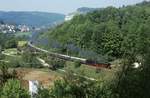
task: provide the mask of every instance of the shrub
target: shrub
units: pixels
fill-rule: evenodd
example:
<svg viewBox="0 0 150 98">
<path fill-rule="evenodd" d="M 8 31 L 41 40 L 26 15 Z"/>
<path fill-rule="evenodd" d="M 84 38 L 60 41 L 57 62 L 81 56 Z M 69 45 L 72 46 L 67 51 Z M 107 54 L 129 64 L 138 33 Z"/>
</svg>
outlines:
<svg viewBox="0 0 150 98">
<path fill-rule="evenodd" d="M 81 66 L 81 63 L 78 61 L 77 61 L 74 63 L 75 67 L 76 68 L 77 68 Z"/>
<path fill-rule="evenodd" d="M 25 89 L 21 88 L 21 85 L 19 80 L 15 80 L 11 79 L 12 80 L 8 80 L 8 82 L 6 82 L 2 89 L 1 93 L 0 98 L 30 98 L 29 94 L 28 93 Z"/>
</svg>

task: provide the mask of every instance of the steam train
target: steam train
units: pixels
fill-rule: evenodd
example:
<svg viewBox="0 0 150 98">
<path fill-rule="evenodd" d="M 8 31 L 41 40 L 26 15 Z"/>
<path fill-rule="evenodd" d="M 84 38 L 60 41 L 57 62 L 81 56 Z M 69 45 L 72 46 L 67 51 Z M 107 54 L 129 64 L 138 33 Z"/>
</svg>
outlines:
<svg viewBox="0 0 150 98">
<path fill-rule="evenodd" d="M 32 49 L 34 51 L 38 52 L 42 52 L 50 55 L 50 56 L 65 60 L 69 61 L 73 61 L 73 62 L 77 61 L 81 63 L 82 64 L 84 64 L 96 67 L 97 68 L 106 68 L 110 69 L 111 68 L 111 64 L 109 63 L 98 63 L 98 62 L 83 58 L 75 57 L 62 54 L 55 53 L 42 49 L 37 47 L 32 44 L 32 42 L 28 42 L 28 47 Z"/>
</svg>

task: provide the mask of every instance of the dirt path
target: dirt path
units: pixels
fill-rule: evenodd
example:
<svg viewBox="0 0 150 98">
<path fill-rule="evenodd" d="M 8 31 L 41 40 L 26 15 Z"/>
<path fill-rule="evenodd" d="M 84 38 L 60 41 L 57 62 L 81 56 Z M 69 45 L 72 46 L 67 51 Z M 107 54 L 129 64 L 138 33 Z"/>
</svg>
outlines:
<svg viewBox="0 0 150 98">
<path fill-rule="evenodd" d="M 59 75 L 52 71 L 47 71 L 36 69 L 26 68 L 22 68 L 24 69 L 18 69 L 17 72 L 24 82 L 26 82 L 26 86 L 28 86 L 27 83 L 29 80 L 35 80 L 39 81 L 40 84 L 42 84 L 42 86 L 47 87 L 45 88 L 52 86 L 54 82 L 55 81 L 59 79 L 61 79 L 61 77 Z"/>
<path fill-rule="evenodd" d="M 28 73 L 22 78 L 25 80 L 37 80 L 41 83 L 42 83 L 43 86 L 49 86 L 53 85 L 54 81 L 58 79 L 58 76 L 57 76 L 53 74 L 47 73 L 49 72 L 37 71 L 32 71 Z"/>
</svg>

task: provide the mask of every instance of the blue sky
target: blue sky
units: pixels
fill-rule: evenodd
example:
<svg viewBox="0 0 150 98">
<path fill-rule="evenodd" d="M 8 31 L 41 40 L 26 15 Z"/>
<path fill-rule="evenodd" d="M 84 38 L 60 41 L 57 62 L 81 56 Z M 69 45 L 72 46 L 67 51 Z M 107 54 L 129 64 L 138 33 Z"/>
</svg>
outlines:
<svg viewBox="0 0 150 98">
<path fill-rule="evenodd" d="M 133 4 L 144 1 L 142 0 L 0 0 L 0 10 L 3 11 L 36 11 L 53 12 L 62 13 L 66 14 L 74 11 L 78 8 L 81 7 L 91 7 L 98 8 L 110 6 L 116 6 L 116 7 L 124 5 L 129 5 Z M 150 0 L 146 0 L 149 1 L 150 1 Z"/>
</svg>

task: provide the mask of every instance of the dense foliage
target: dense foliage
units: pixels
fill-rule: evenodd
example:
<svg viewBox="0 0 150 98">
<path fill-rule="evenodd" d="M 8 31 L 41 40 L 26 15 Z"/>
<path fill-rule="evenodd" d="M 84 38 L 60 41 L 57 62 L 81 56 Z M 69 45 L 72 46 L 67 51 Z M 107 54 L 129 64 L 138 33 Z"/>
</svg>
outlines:
<svg viewBox="0 0 150 98">
<path fill-rule="evenodd" d="M 17 47 L 17 43 L 18 39 L 13 36 L 15 35 L 10 34 L 6 34 L 0 33 L 0 46 L 2 49 L 7 48 L 16 48 Z"/>
<path fill-rule="evenodd" d="M 91 51 L 101 55 L 107 55 L 111 57 L 114 57 L 119 58 L 125 53 L 129 54 L 133 51 L 139 54 L 140 53 L 145 52 L 142 50 L 146 47 L 140 47 L 140 45 L 149 43 L 150 33 L 149 35 L 150 27 L 149 29 L 150 21 L 150 3 L 148 2 L 143 2 L 143 3 L 135 5 L 136 6 L 129 6 L 121 8 L 118 8 L 110 7 L 92 12 L 87 14 L 88 15 L 80 15 L 76 16 L 70 21 L 64 23 L 64 24 L 60 25 L 52 30 L 48 31 L 50 32 L 45 34 L 48 36 L 49 41 L 49 45 L 46 45 L 54 48 L 58 48 L 62 47 L 62 49 L 67 48 L 68 52 L 72 51 L 76 53 L 80 56 L 84 56 L 82 55 L 85 54 L 80 52 L 84 52 L 79 49 L 87 50 L 91 52 Z M 90 52 L 87 57 L 91 55 Z M 67 51 L 62 51 L 65 52 Z"/>
<path fill-rule="evenodd" d="M 119 69 L 116 73 L 116 77 L 110 82 L 100 81 L 94 81 L 88 80 L 83 77 L 73 74 L 73 72 L 68 72 L 65 77 L 60 80 L 56 81 L 51 89 L 42 89 L 40 88 L 36 98 L 149 98 L 150 96 L 150 88 L 149 90 L 150 84 L 150 27 L 149 29 L 150 21 L 150 2 L 144 2 L 133 6 L 130 6 L 119 8 L 108 7 L 108 8 L 95 11 L 86 15 L 81 15 L 75 16 L 72 20 L 65 23 L 57 27 L 49 32 L 47 37 L 48 37 L 50 45 L 46 45 L 52 47 L 64 53 L 71 54 L 80 55 L 78 56 L 84 55 L 89 56 L 95 59 L 95 56 L 90 55 L 108 55 L 109 57 L 122 58 Z M 13 98 L 15 93 L 17 95 L 16 98 L 28 98 L 29 94 L 25 90 L 21 88 L 18 80 L 8 80 L 14 77 L 9 74 L 7 66 L 1 63 L 1 68 L 0 72 L 2 73 L 0 79 L 1 82 L 0 87 L 0 97 L 5 98 Z M 29 64 L 38 64 L 37 63 L 35 56 L 31 53 L 24 52 L 23 56 L 23 60 Z M 52 62 L 48 62 L 53 65 L 64 65 L 65 63 L 64 61 L 60 62 L 56 59 L 56 60 L 51 58 Z M 133 63 L 138 61 L 139 65 L 136 69 L 133 64 Z M 75 67 L 79 67 L 81 65 L 76 61 Z M 36 67 L 33 65 L 29 66 L 32 67 Z"/>
<path fill-rule="evenodd" d="M 85 56 L 94 58 L 91 52 L 98 54 L 98 56 L 102 55 L 106 55 L 109 57 L 122 58 L 123 60 L 121 63 L 122 67 L 116 76 L 116 79 L 113 80 L 109 86 L 107 83 L 107 87 L 112 89 L 107 89 L 107 90 L 103 88 L 98 91 L 104 90 L 105 93 L 101 92 L 101 94 L 96 98 L 103 98 L 103 94 L 106 95 L 105 98 L 149 98 L 150 90 L 148 89 L 150 84 L 149 79 L 150 70 L 149 66 L 150 62 L 149 58 L 150 54 L 150 27 L 149 29 L 150 21 L 150 2 L 143 2 L 137 5 L 118 8 L 110 7 L 92 12 L 85 15 L 80 15 L 76 16 L 70 21 L 64 23 L 64 24 L 60 25 L 47 33 L 44 36 L 49 39 L 49 43 L 46 47 L 50 47 L 60 51 L 67 54 L 75 54 L 79 56 L 83 56 L 83 54 L 87 55 Z M 71 86 L 73 83 L 70 79 L 71 84 L 65 81 L 56 83 L 55 88 L 61 87 L 55 90 L 56 97 L 64 96 L 64 98 L 75 97 L 77 94 L 79 98 L 91 98 L 86 96 L 78 95 L 78 91 L 80 94 L 80 89 L 82 89 L 83 81 L 79 90 L 71 92 L 77 89 L 78 89 L 80 82 Z M 134 68 L 133 62 L 137 62 L 141 65 L 137 68 Z M 87 53 L 82 53 L 80 53 L 84 51 Z M 84 94 L 84 88 L 82 94 Z M 71 79 L 74 81 L 76 79 Z M 67 91 L 64 93 L 63 91 Z M 92 97 L 94 98 L 94 94 Z M 106 94 L 109 93 L 110 95 Z M 67 90 L 69 89 L 69 92 Z"/>
<path fill-rule="evenodd" d="M 22 54 L 22 58 L 20 59 L 23 60 L 19 63 L 22 63 L 19 65 L 22 65 L 18 67 L 24 67 L 33 68 L 31 67 L 36 68 L 40 68 L 42 66 L 38 60 L 37 59 L 34 53 L 28 51 L 24 51 Z"/>
<path fill-rule="evenodd" d="M 30 97 L 27 91 L 21 87 L 21 85 L 19 81 L 20 80 L 15 80 L 11 79 L 13 80 L 7 80 L 9 81 L 5 83 L 3 89 L 2 87 L 2 91 L 0 93 L 0 97 L 3 98 L 30 98 Z"/>
</svg>

